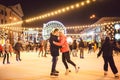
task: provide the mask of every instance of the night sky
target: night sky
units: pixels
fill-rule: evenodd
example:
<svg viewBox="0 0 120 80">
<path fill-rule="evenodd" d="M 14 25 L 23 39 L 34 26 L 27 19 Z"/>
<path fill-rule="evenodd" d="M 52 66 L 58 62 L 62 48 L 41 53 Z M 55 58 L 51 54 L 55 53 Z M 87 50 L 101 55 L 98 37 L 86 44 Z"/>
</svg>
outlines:
<svg viewBox="0 0 120 80">
<path fill-rule="evenodd" d="M 73 11 L 61 14 L 53 17 L 49 17 L 49 18 L 43 20 L 39 20 L 35 22 L 31 22 L 33 23 L 26 25 L 29 26 L 42 26 L 44 22 L 45 23 L 51 20 L 56 20 L 61 21 L 64 25 L 69 26 L 80 25 L 87 24 L 91 24 L 93 23 L 102 17 L 120 17 L 120 0 L 97 0 L 96 2 L 83 7 L 78 9 L 73 10 Z M 21 5 L 23 9 L 24 15 L 23 19 L 25 20 L 25 19 L 40 15 L 41 14 L 43 14 L 47 12 L 61 8 L 65 6 L 73 4 L 84 0 L 0 0 L 0 3 L 5 5 L 8 6 L 13 5 L 17 3 L 21 3 Z M 97 18 L 93 19 L 89 19 L 90 15 L 93 15 L 91 14 L 96 14 Z"/>
</svg>

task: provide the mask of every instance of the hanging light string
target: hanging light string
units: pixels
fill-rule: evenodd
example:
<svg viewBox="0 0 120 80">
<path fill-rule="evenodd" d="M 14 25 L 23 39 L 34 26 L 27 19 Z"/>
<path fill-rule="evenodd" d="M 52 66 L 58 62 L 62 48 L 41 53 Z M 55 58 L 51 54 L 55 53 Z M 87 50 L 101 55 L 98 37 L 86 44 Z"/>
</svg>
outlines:
<svg viewBox="0 0 120 80">
<path fill-rule="evenodd" d="M 99 24 L 86 25 L 74 26 L 66 26 L 66 28 L 67 30 L 72 29 L 81 29 L 81 30 L 89 28 L 99 27 L 103 26 L 107 26 L 110 27 L 108 25 L 120 24 L 120 21 L 113 21 L 111 22 L 107 22 Z M 44 29 L 39 27 L 35 28 L 24 28 L 26 27 L 22 28 L 18 28 L 14 26 L 12 30 L 20 30 L 18 29 L 25 30 L 29 30 L 30 29 L 43 31 L 41 30 Z M 7 26 L 7 23 L 5 27 L 0 27 L 3 29 L 11 29 L 11 28 Z"/>
<path fill-rule="evenodd" d="M 97 0 L 84 0 L 86 1 L 79 2 L 75 4 L 68 6 L 65 7 L 54 11 L 52 11 L 48 13 L 46 13 L 42 15 L 36 17 L 30 18 L 25 20 L 26 23 L 32 22 L 37 20 L 41 20 L 45 18 L 51 17 L 59 14 L 62 14 L 69 11 L 76 9 L 89 4 L 96 1 Z M 24 23 L 22 22 L 24 21 L 20 21 L 18 22 L 11 23 L 5 24 L 1 24 L 0 27 L 8 26 L 12 26 L 20 24 Z"/>
<path fill-rule="evenodd" d="M 6 27 L 10 26 L 14 26 L 19 25 L 23 23 L 23 21 L 19 21 L 17 22 L 5 24 L 1 24 L 0 27 L 5 27 L 8 26 Z"/>
<path fill-rule="evenodd" d="M 104 24 L 104 22 L 100 24 L 96 24 L 88 25 L 74 26 L 66 26 L 66 29 L 69 29 L 67 30 L 72 29 L 80 29 L 91 28 L 104 26 L 109 25 L 113 24 L 112 25 L 120 23 L 120 21 L 112 21 L 110 22 L 105 22 Z M 37 30 L 39 29 L 40 30 L 44 29 L 42 28 L 38 27 L 40 28 L 31 28 Z M 28 30 L 30 28 L 24 28 L 24 30 Z"/>
<path fill-rule="evenodd" d="M 33 21 L 42 19 L 54 16 L 60 14 L 73 10 L 81 7 L 96 1 L 97 0 L 86 0 L 82 2 L 79 2 L 75 4 L 68 6 L 65 7 L 54 11 L 52 11 L 48 13 L 46 13 L 42 15 L 35 17 L 25 20 L 27 22 L 33 22 Z"/>
<path fill-rule="evenodd" d="M 120 21 L 113 21 L 109 22 L 105 22 L 104 24 L 104 22 L 100 24 L 96 24 L 88 25 L 76 26 L 65 27 L 68 29 L 72 29 L 79 28 L 77 29 L 84 28 L 92 28 L 98 26 L 98 27 L 107 25 L 120 23 Z"/>
</svg>

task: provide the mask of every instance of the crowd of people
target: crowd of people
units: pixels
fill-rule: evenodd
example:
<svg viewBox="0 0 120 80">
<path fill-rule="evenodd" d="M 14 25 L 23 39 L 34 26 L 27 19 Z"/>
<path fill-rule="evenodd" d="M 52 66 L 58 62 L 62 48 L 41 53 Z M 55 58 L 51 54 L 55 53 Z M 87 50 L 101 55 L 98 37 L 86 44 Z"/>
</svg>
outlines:
<svg viewBox="0 0 120 80">
<path fill-rule="evenodd" d="M 46 54 L 50 53 L 49 49 L 49 45 L 48 40 L 44 40 L 39 43 L 35 43 L 29 42 L 23 43 L 23 41 L 19 38 L 18 37 L 18 41 L 13 45 L 10 44 L 10 40 L 9 39 L 5 39 L 5 41 L 4 45 L 0 44 L 0 57 L 3 57 L 3 64 L 5 64 L 5 61 L 7 58 L 7 62 L 6 63 L 9 64 L 10 64 L 10 60 L 9 62 L 10 58 L 9 60 L 10 56 L 12 56 L 14 53 L 16 56 L 16 61 L 22 61 L 20 54 L 22 54 L 19 52 L 24 51 L 28 52 L 27 53 L 35 51 L 37 54 L 38 52 L 38 57 L 41 57 L 39 56 L 43 57 L 47 57 Z"/>
<path fill-rule="evenodd" d="M 73 57 L 77 57 L 78 55 L 77 56 L 78 52 L 77 52 L 79 48 L 80 52 L 80 58 L 82 58 L 83 60 L 84 56 L 84 49 L 86 46 L 85 47 L 85 43 L 81 38 L 80 40 L 77 44 L 77 42 L 75 39 L 71 45 L 71 43 L 69 44 L 68 45 L 67 38 L 63 32 L 59 31 L 59 29 L 56 29 L 51 33 L 50 38 L 50 50 L 52 58 L 52 65 L 51 74 L 49 75 L 54 76 L 58 76 L 59 71 L 56 70 L 56 66 L 59 54 L 59 48 L 61 53 L 62 53 L 62 61 L 66 69 L 65 73 L 66 75 L 69 74 L 70 70 L 69 69 L 68 63 L 69 63 L 75 67 L 75 71 L 78 72 L 79 70 L 79 66 L 76 65 L 70 58 L 70 54 L 74 55 L 73 56 Z M 106 76 L 108 71 L 108 64 L 110 64 L 111 69 L 115 77 L 115 78 L 119 78 L 119 76 L 118 71 L 113 58 L 113 50 L 118 51 L 120 52 L 120 49 L 117 45 L 116 47 L 116 43 L 115 43 L 112 41 L 111 41 L 109 37 L 106 37 L 103 43 L 99 42 L 100 43 L 96 42 L 98 41 L 90 42 L 86 44 L 88 48 L 88 54 L 90 54 L 92 50 L 95 53 L 98 48 L 99 51 L 97 55 L 98 58 L 101 54 L 103 55 L 104 63 L 104 76 Z"/>
<path fill-rule="evenodd" d="M 93 41 L 87 42 L 82 40 L 82 38 L 78 39 L 80 40 L 75 39 L 74 41 L 73 39 L 73 43 L 69 43 L 70 52 L 73 57 L 78 57 L 79 55 L 80 59 L 84 59 L 85 55 L 84 57 L 84 51 L 87 51 L 88 54 L 96 53 L 96 51 L 97 51 L 101 48 L 102 42 Z M 79 54 L 78 55 L 78 53 L 79 53 Z"/>
<path fill-rule="evenodd" d="M 85 53 L 86 49 L 88 54 L 97 53 L 98 53 L 97 56 L 98 58 L 101 54 L 103 55 L 104 65 L 104 74 L 106 77 L 108 70 L 108 63 L 109 63 L 112 70 L 115 76 L 115 78 L 119 78 L 118 71 L 114 62 L 113 55 L 113 49 L 118 55 L 120 51 L 119 44 L 114 42 L 111 42 L 110 38 L 108 36 L 104 41 L 98 42 L 97 41 L 85 42 L 81 37 L 78 41 L 78 39 L 74 39 L 72 43 L 68 43 L 67 41 L 67 37 L 66 36 L 63 32 L 58 29 L 54 29 L 50 34 L 50 38 L 47 40 L 43 40 L 38 43 L 27 42 L 23 44 L 20 38 L 18 38 L 18 41 L 13 45 L 11 45 L 9 39 L 6 39 L 4 45 L 0 44 L 0 57 L 3 57 L 3 64 L 8 63 L 6 64 L 10 64 L 10 62 L 9 57 L 13 55 L 12 54 L 13 52 L 16 56 L 16 61 L 22 61 L 20 54 L 21 50 L 24 51 L 28 52 L 33 51 L 37 53 L 38 53 L 38 57 L 47 57 L 47 54 L 51 54 L 52 58 L 52 66 L 50 75 L 53 76 L 57 76 L 59 75 L 59 71 L 57 70 L 56 69 L 58 58 L 61 52 L 62 57 L 62 61 L 65 68 L 66 69 L 65 74 L 68 75 L 71 70 L 69 68 L 68 63 L 72 65 L 75 69 L 76 74 L 78 72 L 80 67 L 73 61 L 72 61 L 70 57 L 72 56 L 75 57 L 79 57 L 80 59 L 84 59 L 85 57 L 84 53 Z M 4 61 L 7 59 L 7 62 Z"/>
</svg>

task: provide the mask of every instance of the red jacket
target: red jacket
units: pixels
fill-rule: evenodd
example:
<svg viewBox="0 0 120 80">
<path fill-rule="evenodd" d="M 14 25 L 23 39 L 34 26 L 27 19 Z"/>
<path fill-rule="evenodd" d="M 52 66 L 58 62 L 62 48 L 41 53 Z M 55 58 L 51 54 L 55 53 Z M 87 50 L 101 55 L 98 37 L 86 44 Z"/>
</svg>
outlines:
<svg viewBox="0 0 120 80">
<path fill-rule="evenodd" d="M 61 35 L 59 38 L 61 39 L 59 39 L 60 41 L 59 42 L 55 42 L 56 45 L 61 46 L 63 47 L 61 48 L 60 49 L 60 50 L 62 53 L 70 51 L 69 50 L 69 46 L 67 42 L 67 37 L 65 35 Z"/>
<path fill-rule="evenodd" d="M 1 44 L 0 45 L 0 51 L 3 51 L 3 48 Z"/>
</svg>

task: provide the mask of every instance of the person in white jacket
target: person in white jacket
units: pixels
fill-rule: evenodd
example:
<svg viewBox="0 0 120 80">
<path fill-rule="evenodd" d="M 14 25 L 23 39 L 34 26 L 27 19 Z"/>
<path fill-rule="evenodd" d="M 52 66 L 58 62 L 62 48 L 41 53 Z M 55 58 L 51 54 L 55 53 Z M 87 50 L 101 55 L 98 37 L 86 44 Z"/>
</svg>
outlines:
<svg viewBox="0 0 120 80">
<path fill-rule="evenodd" d="M 5 42 L 5 45 L 3 46 L 4 52 L 3 64 L 5 64 L 5 60 L 7 56 L 7 64 L 10 64 L 9 59 L 10 47 L 9 40 L 8 38 Z"/>
</svg>

